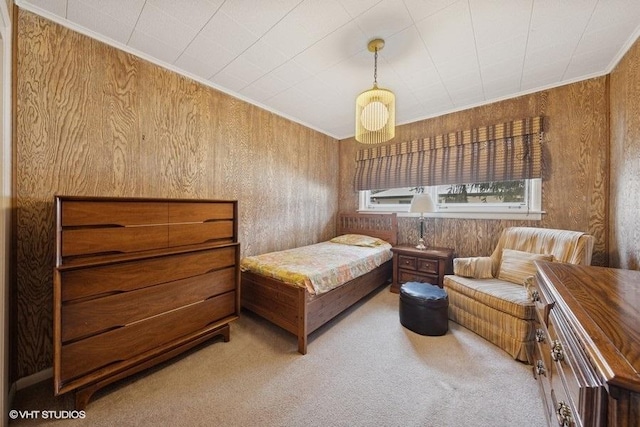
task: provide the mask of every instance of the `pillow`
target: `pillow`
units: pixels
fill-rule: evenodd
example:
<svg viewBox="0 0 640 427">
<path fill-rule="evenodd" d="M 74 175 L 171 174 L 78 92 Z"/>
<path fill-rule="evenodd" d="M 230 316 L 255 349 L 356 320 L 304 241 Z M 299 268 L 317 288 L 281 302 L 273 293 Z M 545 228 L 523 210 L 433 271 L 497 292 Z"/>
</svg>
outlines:
<svg viewBox="0 0 640 427">
<path fill-rule="evenodd" d="M 454 274 L 459 276 L 479 279 L 492 278 L 492 261 L 490 257 L 468 257 L 466 258 L 456 258 L 453 260 Z"/>
<path fill-rule="evenodd" d="M 330 240 L 331 242 L 355 246 L 372 247 L 376 247 L 386 243 L 386 242 L 380 239 L 364 235 L 354 234 L 348 234 L 344 235 L 338 236 Z"/>
<path fill-rule="evenodd" d="M 553 255 L 549 254 L 538 254 L 509 249 L 504 249 L 502 252 L 502 257 L 498 277 L 500 279 L 519 284 L 524 284 L 525 279 L 536 274 L 535 260 L 549 261 L 553 261 Z"/>
</svg>

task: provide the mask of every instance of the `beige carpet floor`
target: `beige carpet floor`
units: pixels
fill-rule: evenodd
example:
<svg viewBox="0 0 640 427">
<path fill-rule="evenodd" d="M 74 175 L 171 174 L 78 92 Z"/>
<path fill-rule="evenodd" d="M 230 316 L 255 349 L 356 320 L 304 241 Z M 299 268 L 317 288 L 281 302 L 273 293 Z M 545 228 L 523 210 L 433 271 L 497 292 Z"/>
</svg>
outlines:
<svg viewBox="0 0 640 427">
<path fill-rule="evenodd" d="M 307 356 L 298 355 L 294 336 L 245 311 L 231 327 L 231 341 L 206 344 L 172 361 L 114 384 L 96 393 L 88 405 L 84 419 L 69 420 L 17 419 L 11 425 L 109 426 L 500 426 L 538 427 L 546 425 L 540 396 L 529 366 L 513 360 L 503 351 L 452 321 L 447 335 L 436 337 L 421 336 L 401 327 L 398 315 L 398 295 L 390 293 L 387 287 L 352 308 L 312 335 Z M 54 399 L 50 380 L 18 392 L 12 410 L 58 411 L 74 409 L 71 395 Z"/>
</svg>

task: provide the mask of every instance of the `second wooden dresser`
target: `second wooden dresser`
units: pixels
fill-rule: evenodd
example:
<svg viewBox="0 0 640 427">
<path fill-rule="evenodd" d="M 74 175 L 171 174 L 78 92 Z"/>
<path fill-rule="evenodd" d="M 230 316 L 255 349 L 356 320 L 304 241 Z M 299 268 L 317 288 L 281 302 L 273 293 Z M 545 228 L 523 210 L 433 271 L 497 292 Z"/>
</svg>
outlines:
<svg viewBox="0 0 640 427">
<path fill-rule="evenodd" d="M 538 271 L 532 296 L 535 302 L 537 320 L 536 343 L 533 372 L 538 381 L 550 425 L 573 427 L 640 427 L 640 286 L 640 272 L 636 271 L 549 262 L 536 262 Z"/>
<path fill-rule="evenodd" d="M 90 198 L 57 196 L 55 200 L 56 214 L 56 260 L 54 274 L 54 385 L 56 395 L 76 390 L 76 409 L 84 408 L 95 391 L 112 382 L 168 359 L 213 337 L 220 336 L 229 341 L 229 323 L 239 316 L 239 245 L 237 241 L 237 201 L 118 198 Z"/>
</svg>

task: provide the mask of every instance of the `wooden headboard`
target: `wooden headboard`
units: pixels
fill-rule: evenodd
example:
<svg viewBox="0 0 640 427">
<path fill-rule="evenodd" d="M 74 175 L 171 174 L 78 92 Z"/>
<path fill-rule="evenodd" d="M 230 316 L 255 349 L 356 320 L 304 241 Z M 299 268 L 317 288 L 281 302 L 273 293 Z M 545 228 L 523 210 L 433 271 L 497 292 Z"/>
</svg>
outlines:
<svg viewBox="0 0 640 427">
<path fill-rule="evenodd" d="M 396 213 L 340 213 L 338 221 L 338 234 L 362 234 L 382 239 L 396 246 L 398 237 L 397 217 Z"/>
</svg>

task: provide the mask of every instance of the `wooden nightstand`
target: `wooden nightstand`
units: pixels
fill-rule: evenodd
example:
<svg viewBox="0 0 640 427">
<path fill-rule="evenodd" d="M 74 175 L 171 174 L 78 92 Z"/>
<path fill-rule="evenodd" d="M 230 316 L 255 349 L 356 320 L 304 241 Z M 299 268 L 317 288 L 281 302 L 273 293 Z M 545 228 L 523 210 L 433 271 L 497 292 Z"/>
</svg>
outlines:
<svg viewBox="0 0 640 427">
<path fill-rule="evenodd" d="M 454 250 L 449 248 L 439 248 L 433 247 L 422 250 L 409 246 L 396 246 L 391 249 L 394 255 L 393 260 L 393 280 L 390 290 L 395 293 L 399 293 L 400 287 L 403 283 L 412 281 L 428 283 L 434 284 L 443 287 L 443 282 L 444 274 L 453 274 L 453 258 Z"/>
</svg>

